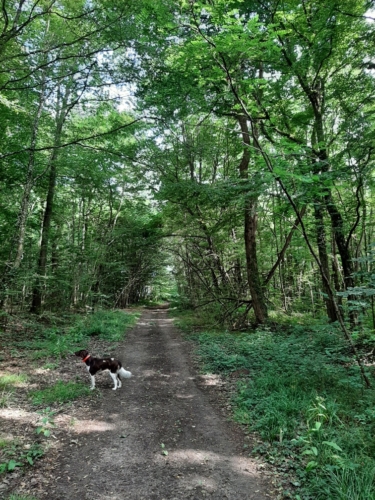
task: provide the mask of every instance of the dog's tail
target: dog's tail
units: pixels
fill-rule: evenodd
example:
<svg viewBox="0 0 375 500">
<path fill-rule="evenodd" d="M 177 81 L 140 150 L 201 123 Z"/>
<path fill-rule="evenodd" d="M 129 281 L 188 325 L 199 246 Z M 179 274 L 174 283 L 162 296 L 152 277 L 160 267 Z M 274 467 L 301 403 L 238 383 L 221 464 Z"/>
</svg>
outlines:
<svg viewBox="0 0 375 500">
<path fill-rule="evenodd" d="M 128 378 L 132 377 L 132 373 L 128 371 L 123 368 L 120 368 L 119 372 L 118 370 L 118 375 L 122 378 Z"/>
</svg>

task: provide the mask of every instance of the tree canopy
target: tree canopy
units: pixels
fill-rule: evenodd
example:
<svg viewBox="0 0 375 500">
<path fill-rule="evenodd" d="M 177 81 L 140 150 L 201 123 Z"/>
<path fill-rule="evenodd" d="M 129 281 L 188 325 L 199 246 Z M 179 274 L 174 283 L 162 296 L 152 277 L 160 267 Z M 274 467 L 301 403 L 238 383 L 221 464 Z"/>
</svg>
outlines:
<svg viewBox="0 0 375 500">
<path fill-rule="evenodd" d="M 306 313 L 353 326 L 375 323 L 373 297 L 374 123 L 374 20 L 371 2 L 359 0 L 338 2 L 237 0 L 138 2 L 116 1 L 20 0 L 2 3 L 0 43 L 1 230 L 1 303 L 4 310 L 30 310 L 35 313 L 62 308 L 95 306 L 124 307 L 139 300 L 177 297 L 188 307 L 206 309 L 215 320 L 234 329 L 250 323 L 267 323 L 272 315 Z"/>
</svg>

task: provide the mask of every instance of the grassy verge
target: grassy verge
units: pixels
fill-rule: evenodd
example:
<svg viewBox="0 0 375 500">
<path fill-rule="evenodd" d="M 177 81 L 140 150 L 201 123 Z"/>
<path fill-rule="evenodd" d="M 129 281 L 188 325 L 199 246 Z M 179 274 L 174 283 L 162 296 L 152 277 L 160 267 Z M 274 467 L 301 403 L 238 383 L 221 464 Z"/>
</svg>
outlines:
<svg viewBox="0 0 375 500">
<path fill-rule="evenodd" d="M 140 313 L 119 311 L 98 311 L 93 314 L 85 316 L 73 315 L 57 320 L 49 321 L 56 324 L 45 325 L 36 322 L 27 324 L 29 340 L 10 340 L 12 347 L 12 353 L 17 357 L 27 356 L 35 360 L 55 358 L 55 361 L 45 363 L 44 368 L 53 370 L 58 364 L 58 360 L 65 357 L 80 348 L 87 348 L 90 339 L 94 337 L 107 342 L 118 342 L 122 340 L 127 330 L 134 325 Z M 90 393 L 88 387 L 78 383 L 60 381 L 52 386 L 39 390 L 31 391 L 29 395 L 33 404 L 38 405 L 68 402 Z M 15 385 L 25 382 L 27 378 L 23 375 L 5 374 L 0 377 L 0 406 L 7 406 Z"/>
<path fill-rule="evenodd" d="M 29 404 L 39 406 L 37 427 L 28 426 L 26 432 L 16 419 L 13 425 L 9 425 L 9 421 L 2 421 L 0 428 L 0 475 L 31 466 L 48 451 L 48 439 L 56 429 L 54 418 L 57 403 L 61 412 L 61 405 L 92 393 L 87 384 L 77 383 L 75 372 L 62 374 L 62 379 L 55 381 L 60 375 L 51 377 L 63 358 L 80 348 L 87 348 L 89 343 L 94 338 L 101 341 L 93 344 L 111 350 L 112 345 L 122 340 L 127 330 L 135 324 L 140 313 L 119 311 L 100 311 L 89 315 L 66 315 L 37 318 L 33 316 L 12 317 L 5 331 L 0 331 L 0 342 L 3 348 L 3 362 L 0 375 L 0 409 L 5 407 L 10 415 L 15 407 L 35 411 Z M 40 359 L 43 359 L 43 371 L 36 376 L 34 368 L 40 368 Z M 28 384 L 37 382 L 40 390 L 29 390 Z M 9 499 L 19 499 L 28 497 L 13 495 Z"/>
<path fill-rule="evenodd" d="M 0 376 L 0 391 L 5 390 L 9 390 L 13 389 L 16 385 L 24 383 L 27 379 L 27 377 L 23 374 L 6 374 Z"/>
<path fill-rule="evenodd" d="M 31 358 L 36 360 L 50 357 L 61 358 L 66 356 L 81 347 L 86 347 L 90 338 L 95 337 L 108 342 L 117 342 L 122 340 L 127 330 L 135 324 L 139 314 L 135 312 L 113 311 L 98 311 L 94 313 L 86 316 L 76 315 L 67 316 L 62 318 L 51 318 L 48 325 L 35 323 L 28 327 L 32 334 L 32 339 L 12 342 L 14 347 L 13 353 L 16 357 L 18 350 L 26 351 Z"/>
<path fill-rule="evenodd" d="M 204 331 L 191 336 L 197 344 L 197 349 L 204 372 L 219 373 L 225 377 L 234 372 L 245 374 L 237 384 L 237 390 L 233 400 L 233 418 L 260 435 L 263 443 L 251 452 L 263 457 L 276 467 L 283 484 L 283 498 L 293 498 L 307 500 L 375 500 L 375 444 L 373 437 L 375 430 L 375 389 L 365 389 L 358 370 L 340 334 L 333 326 L 322 325 L 308 326 L 288 326 L 277 332 L 265 329 L 240 334 Z M 181 325 L 190 330 L 189 319 L 185 318 Z M 370 378 L 374 379 L 374 368 L 369 366 Z"/>
<path fill-rule="evenodd" d="M 63 403 L 74 400 L 86 395 L 90 394 L 90 390 L 85 384 L 85 386 L 79 383 L 70 382 L 66 383 L 66 382 L 59 381 L 54 385 L 45 389 L 30 392 L 30 396 L 33 404 L 38 405 L 58 403 Z"/>
</svg>

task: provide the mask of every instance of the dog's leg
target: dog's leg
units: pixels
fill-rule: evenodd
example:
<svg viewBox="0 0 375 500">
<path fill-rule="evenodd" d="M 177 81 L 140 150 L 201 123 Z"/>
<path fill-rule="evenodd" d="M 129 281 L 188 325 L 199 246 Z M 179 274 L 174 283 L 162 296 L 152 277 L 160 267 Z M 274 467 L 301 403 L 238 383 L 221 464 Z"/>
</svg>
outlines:
<svg viewBox="0 0 375 500">
<path fill-rule="evenodd" d="M 117 380 L 118 388 L 121 388 L 122 387 L 122 383 L 119 375 L 117 373 Z"/>
<path fill-rule="evenodd" d="M 90 388 L 91 390 L 95 389 L 95 376 L 90 373 L 90 366 L 86 365 L 86 368 L 89 373 L 89 374 L 91 378 L 91 386 Z"/>
<path fill-rule="evenodd" d="M 117 374 L 115 373 L 110 372 L 110 375 L 114 383 L 114 386 L 112 390 L 116 390 L 117 388 Z"/>
</svg>

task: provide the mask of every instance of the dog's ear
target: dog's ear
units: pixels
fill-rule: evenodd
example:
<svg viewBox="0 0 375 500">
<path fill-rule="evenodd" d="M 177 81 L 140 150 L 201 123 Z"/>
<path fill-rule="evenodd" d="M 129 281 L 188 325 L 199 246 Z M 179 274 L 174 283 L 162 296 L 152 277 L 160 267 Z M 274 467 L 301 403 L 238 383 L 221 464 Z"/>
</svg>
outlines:
<svg viewBox="0 0 375 500">
<path fill-rule="evenodd" d="M 74 354 L 79 357 L 84 357 L 84 353 L 86 353 L 86 351 L 84 350 L 78 350 L 80 351 L 76 351 Z"/>
</svg>

